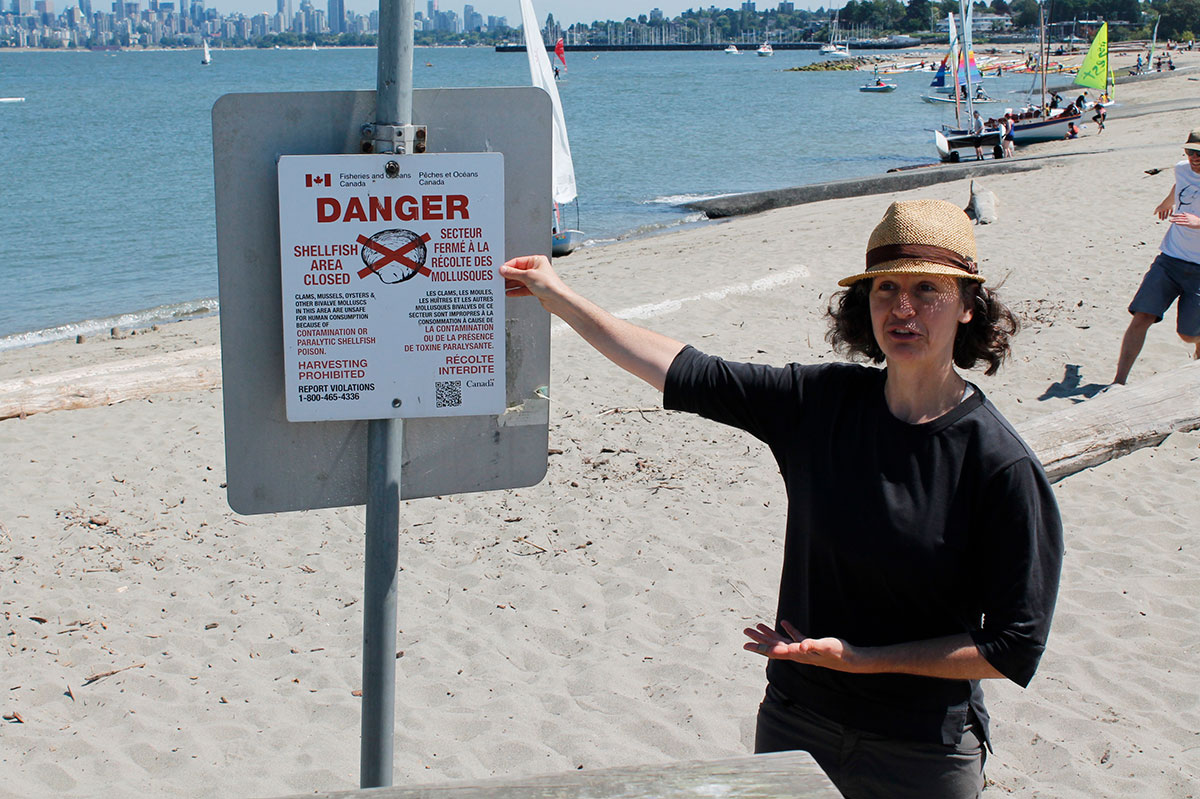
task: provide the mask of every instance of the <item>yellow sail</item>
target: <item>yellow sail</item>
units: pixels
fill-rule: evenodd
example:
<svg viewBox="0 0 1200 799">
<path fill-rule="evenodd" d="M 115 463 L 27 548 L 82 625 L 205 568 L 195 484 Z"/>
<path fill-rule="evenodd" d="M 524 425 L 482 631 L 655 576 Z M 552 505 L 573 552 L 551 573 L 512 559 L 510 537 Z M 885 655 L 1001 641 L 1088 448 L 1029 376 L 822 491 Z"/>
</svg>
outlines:
<svg viewBox="0 0 1200 799">
<path fill-rule="evenodd" d="M 1074 80 L 1075 84 L 1104 91 L 1107 87 L 1108 75 L 1108 48 L 1107 23 L 1104 23 L 1093 40 L 1089 50 Z"/>
</svg>

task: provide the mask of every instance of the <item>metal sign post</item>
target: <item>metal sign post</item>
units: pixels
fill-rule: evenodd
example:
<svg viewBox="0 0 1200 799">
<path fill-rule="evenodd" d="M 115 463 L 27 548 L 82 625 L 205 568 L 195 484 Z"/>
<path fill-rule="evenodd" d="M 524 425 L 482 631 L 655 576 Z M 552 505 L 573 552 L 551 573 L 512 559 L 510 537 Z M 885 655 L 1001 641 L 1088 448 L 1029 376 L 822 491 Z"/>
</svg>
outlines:
<svg viewBox="0 0 1200 799">
<path fill-rule="evenodd" d="M 367 444 L 368 495 L 366 508 L 360 777 L 360 788 L 392 786 L 393 760 L 398 543 L 403 429 L 402 419 L 379 419 L 368 421 Z M 416 138 L 404 134 L 412 129 L 412 84 L 414 33 L 414 0 L 380 0 L 380 28 L 378 40 L 376 119 L 372 139 L 375 152 L 405 153 L 412 150 L 396 144 Z"/>
<path fill-rule="evenodd" d="M 311 176 L 300 202 L 281 203 L 280 184 L 289 174 L 285 158 L 372 158 L 392 192 L 377 192 L 380 202 L 401 200 L 406 213 L 411 199 L 398 190 L 408 169 L 388 175 L 387 162 L 421 158 L 489 159 L 499 172 L 457 178 L 453 192 L 503 212 L 471 218 L 485 233 L 462 247 L 489 245 L 492 266 L 507 253 L 550 253 L 552 107 L 547 93 L 532 87 L 401 90 L 412 82 L 401 75 L 401 60 L 411 69 L 411 3 L 385 0 L 381 55 L 379 92 L 335 91 L 223 95 L 213 106 L 213 149 L 221 335 L 226 480 L 229 506 L 239 514 L 268 514 L 366 504 L 361 786 L 382 788 L 392 783 L 399 508 L 401 500 L 530 486 L 545 477 L 548 445 L 549 317 L 534 298 L 517 298 L 471 305 L 471 315 L 492 314 L 493 320 L 451 319 L 450 323 L 488 321 L 488 332 L 457 333 L 453 348 L 437 343 L 442 329 L 425 330 L 443 352 L 438 374 L 469 374 L 456 351 L 495 347 L 495 387 L 473 389 L 463 379 L 460 415 L 410 413 L 409 398 L 403 398 L 404 422 L 371 421 L 401 408 L 399 394 L 388 394 L 388 407 L 361 417 L 341 414 L 341 405 L 359 399 L 358 386 L 337 386 L 337 402 L 304 402 L 306 419 L 288 419 L 288 403 L 296 398 L 298 346 L 357 346 L 337 338 L 350 323 L 313 321 L 356 312 L 332 307 L 356 303 L 338 293 L 329 310 L 299 308 L 340 292 L 341 277 L 365 279 L 356 268 L 335 272 L 313 271 L 312 302 L 303 289 L 285 289 L 303 257 L 282 249 L 307 223 L 298 209 L 318 219 L 319 197 L 335 203 L 346 177 L 325 166 Z M 469 285 L 467 273 L 479 274 L 476 257 L 452 256 L 429 251 L 432 274 L 455 272 L 459 292 Z M 405 342 L 392 337 L 370 354 L 371 369 L 398 362 Z M 449 215 L 450 178 L 444 188 L 415 193 L 423 219 L 445 218 L 425 213 L 425 198 Z M 468 390 L 495 392 L 489 404 L 471 405 Z M 311 339 L 286 333 L 302 315 Z M 309 270 L 331 264 L 315 253 Z M 318 237 L 298 239 L 319 251 Z M 410 307 L 441 314 L 432 303 Z M 303 395 L 323 400 L 333 395 L 328 391 Z M 405 49 L 407 53 L 384 55 L 390 46 Z M 345 192 L 368 195 L 370 186 Z M 402 257 L 393 243 L 388 258 Z M 311 414 L 316 407 L 337 412 Z"/>
</svg>

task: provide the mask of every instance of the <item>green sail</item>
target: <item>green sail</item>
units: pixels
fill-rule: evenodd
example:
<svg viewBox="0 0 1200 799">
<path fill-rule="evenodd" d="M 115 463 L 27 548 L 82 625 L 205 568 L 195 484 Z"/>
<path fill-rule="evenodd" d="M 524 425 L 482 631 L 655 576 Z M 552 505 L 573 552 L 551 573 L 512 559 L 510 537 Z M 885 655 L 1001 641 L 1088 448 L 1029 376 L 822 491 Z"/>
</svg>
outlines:
<svg viewBox="0 0 1200 799">
<path fill-rule="evenodd" d="M 1097 89 L 1104 91 L 1107 87 L 1108 73 L 1108 50 L 1107 23 L 1104 23 L 1093 40 L 1089 50 L 1074 80 L 1074 84 Z"/>
</svg>

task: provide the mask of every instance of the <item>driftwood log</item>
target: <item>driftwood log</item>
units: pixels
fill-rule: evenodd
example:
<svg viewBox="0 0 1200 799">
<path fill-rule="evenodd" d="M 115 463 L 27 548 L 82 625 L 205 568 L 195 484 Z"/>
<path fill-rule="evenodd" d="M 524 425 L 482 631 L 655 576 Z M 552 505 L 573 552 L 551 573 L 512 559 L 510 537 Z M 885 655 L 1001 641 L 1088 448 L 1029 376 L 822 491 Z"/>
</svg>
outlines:
<svg viewBox="0 0 1200 799">
<path fill-rule="evenodd" d="M 142 357 L 78 368 L 47 375 L 41 375 L 0 382 L 0 420 L 52 411 L 75 409 L 109 405 L 129 400 L 140 399 L 159 393 L 214 388 L 222 385 L 219 346 L 211 345 L 176 352 Z"/>
<path fill-rule="evenodd" d="M 793 797 L 797 799 L 837 799 L 841 796 L 808 753 L 799 751 L 747 756 L 719 760 L 681 762 L 590 771 L 571 771 L 564 774 L 521 778 L 499 778 L 434 785 L 349 790 L 307 795 L 309 799 L 480 799 L 673 799 L 693 799 L 704 796 L 727 797 Z"/>
<path fill-rule="evenodd" d="M 1054 481 L 1144 447 L 1157 445 L 1172 433 L 1200 429 L 1200 361 L 1128 386 L 1114 386 L 1085 402 L 1030 420 L 1017 429 L 1042 462 L 1050 479 Z"/>
<path fill-rule="evenodd" d="M 1128 386 L 1116 386 L 1082 403 L 1026 421 L 1017 429 L 1042 462 L 1053 481 L 1144 447 L 1156 445 L 1172 433 L 1200 429 L 1200 361 Z M 0 382 L 0 420 L 45 412 L 101 406 L 162 393 L 217 388 L 221 383 L 219 347 L 212 345 L 177 352 L 131 359 L 56 373 Z"/>
</svg>

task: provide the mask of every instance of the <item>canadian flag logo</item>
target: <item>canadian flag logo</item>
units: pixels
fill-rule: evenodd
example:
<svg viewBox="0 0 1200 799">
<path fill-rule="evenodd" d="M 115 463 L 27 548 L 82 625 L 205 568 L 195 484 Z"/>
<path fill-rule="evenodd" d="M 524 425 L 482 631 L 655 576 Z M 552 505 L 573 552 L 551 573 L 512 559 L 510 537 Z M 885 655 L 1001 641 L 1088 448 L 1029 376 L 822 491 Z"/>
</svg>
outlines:
<svg viewBox="0 0 1200 799">
<path fill-rule="evenodd" d="M 305 179 L 305 185 L 310 188 L 315 185 L 320 186 L 331 187 L 331 177 L 330 173 L 326 173 L 323 175 L 318 175 L 306 174 Z"/>
</svg>

